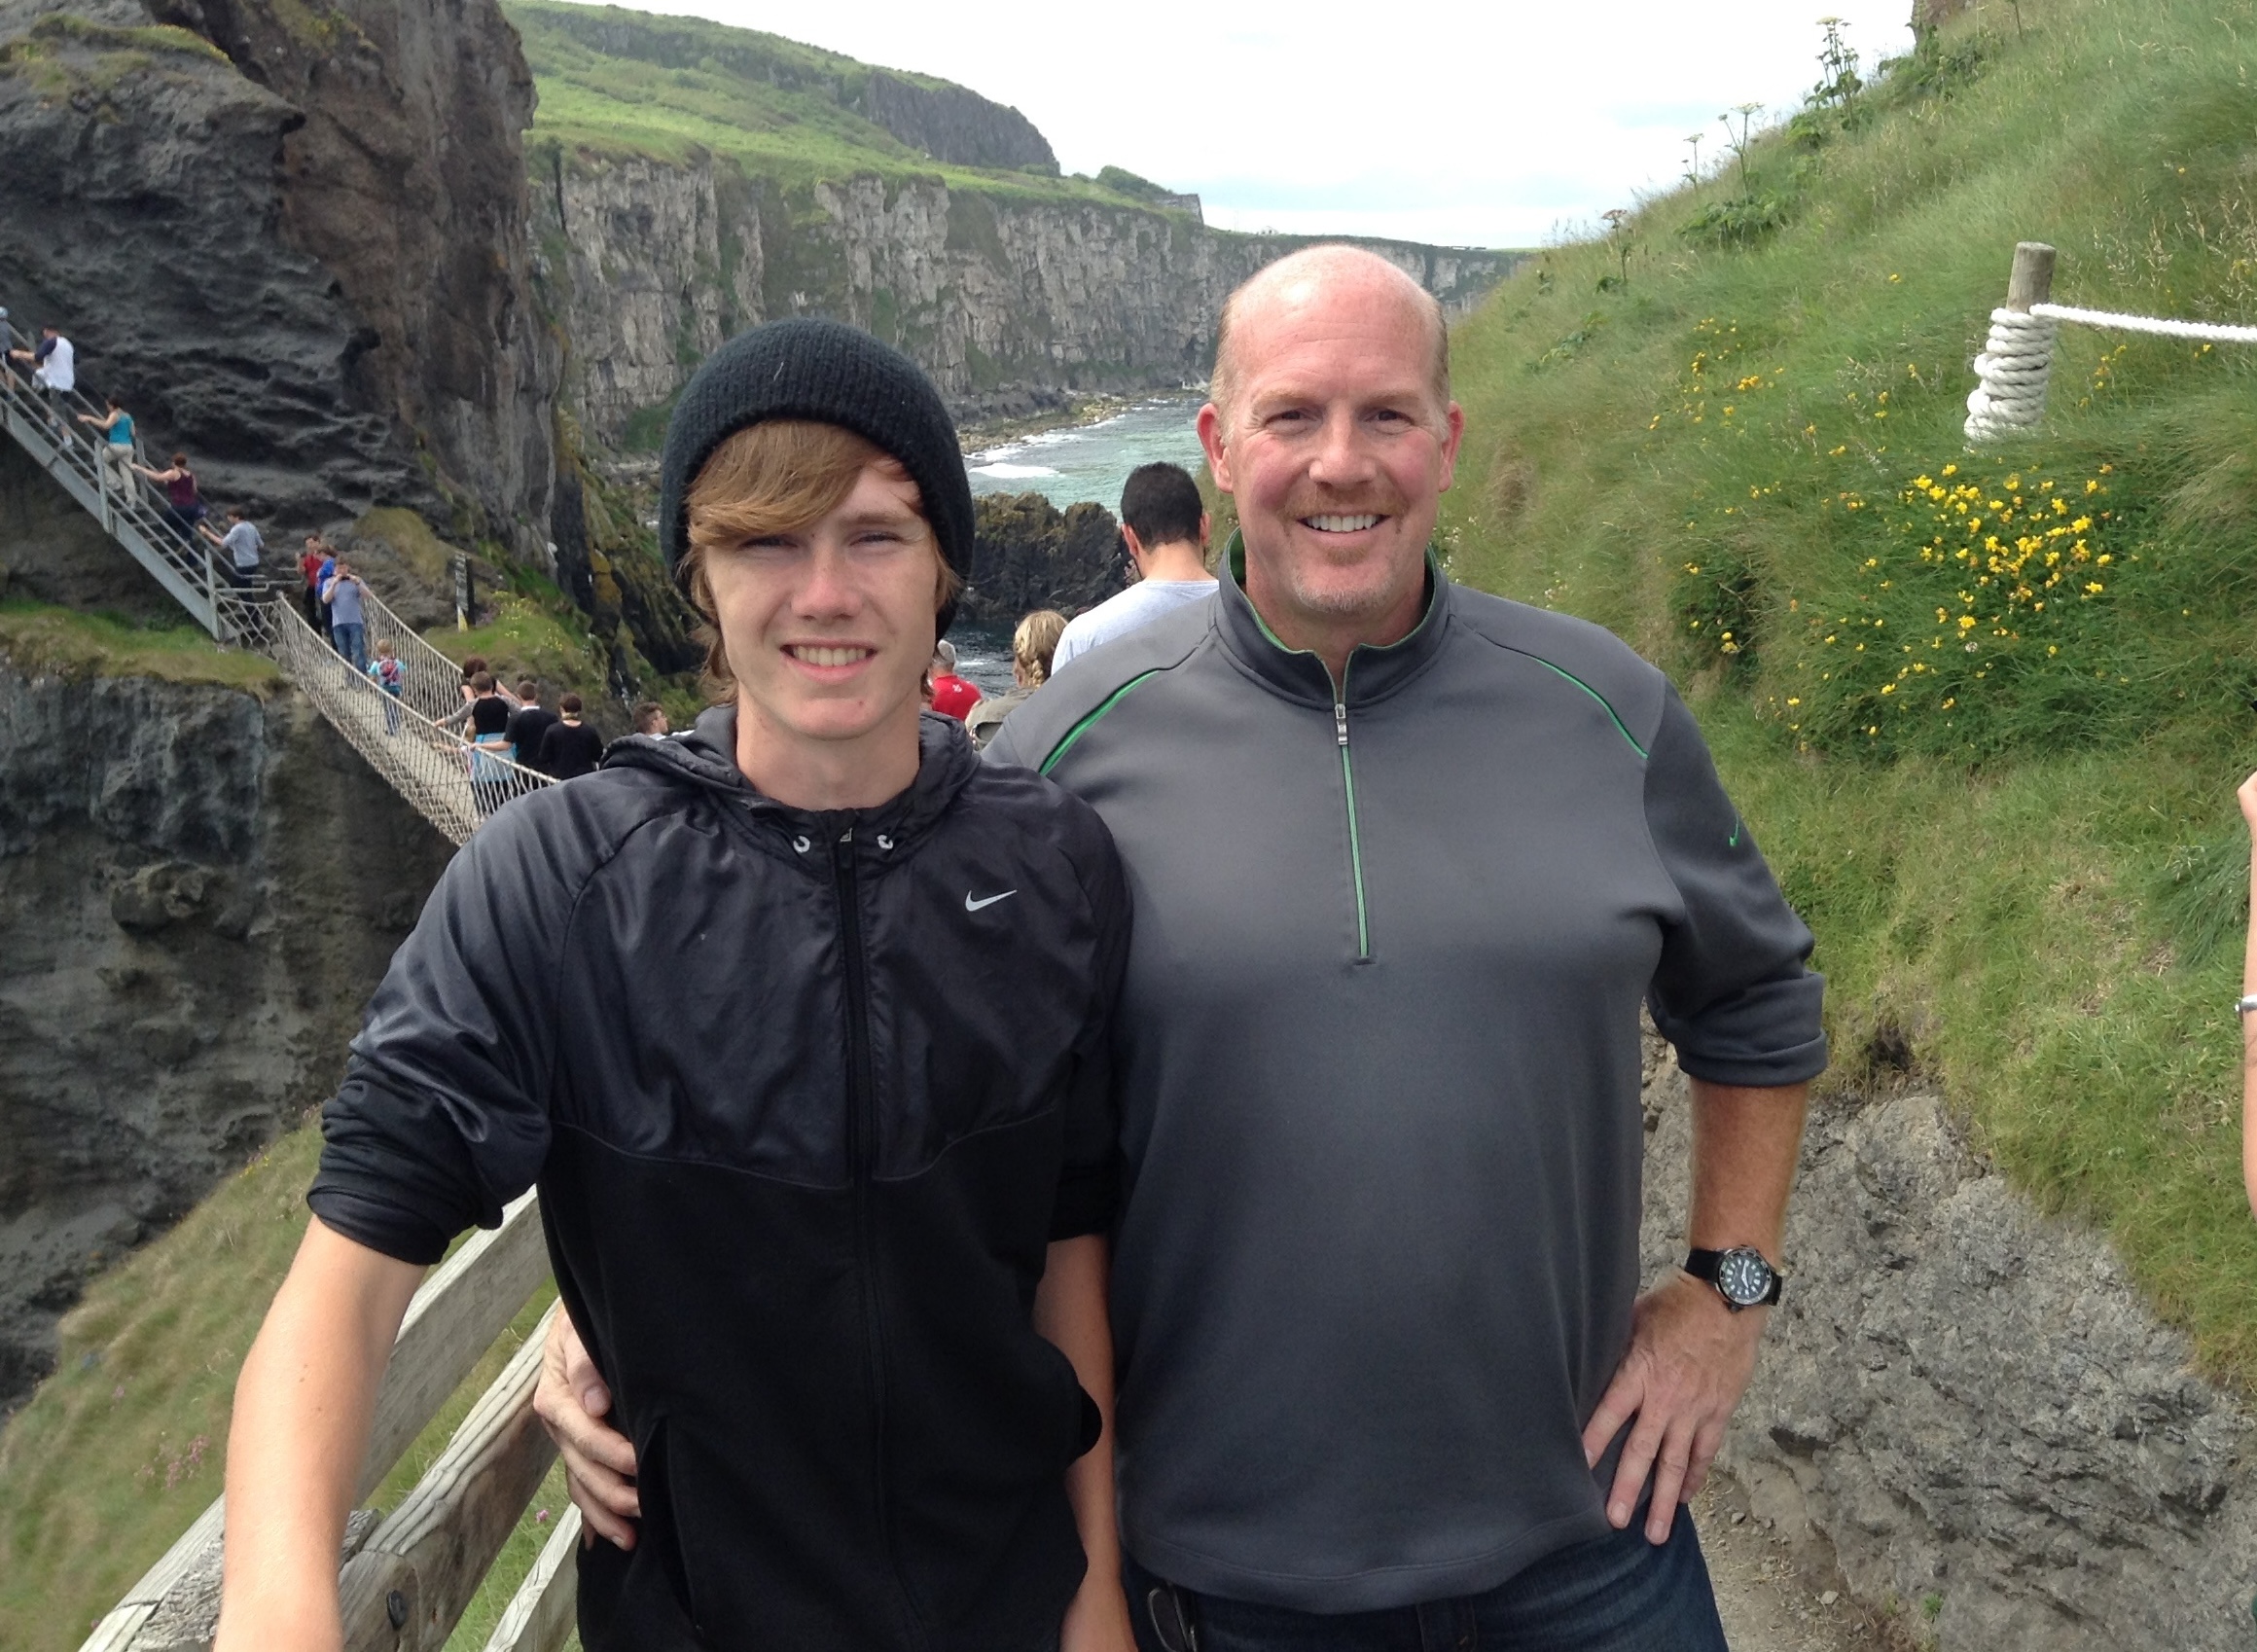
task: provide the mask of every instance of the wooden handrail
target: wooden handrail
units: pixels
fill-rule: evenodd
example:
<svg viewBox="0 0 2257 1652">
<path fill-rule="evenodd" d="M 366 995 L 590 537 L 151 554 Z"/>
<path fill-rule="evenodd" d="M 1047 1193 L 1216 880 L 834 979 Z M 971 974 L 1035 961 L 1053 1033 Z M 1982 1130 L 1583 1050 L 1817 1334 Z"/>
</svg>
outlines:
<svg viewBox="0 0 2257 1652">
<path fill-rule="evenodd" d="M 448 1446 L 401 1505 L 345 1563 L 339 1580 L 346 1652 L 440 1652 L 547 1472 L 556 1450 L 531 1410 L 550 1321 L 559 1309 L 555 1305 L 458 1429 Z"/>
<path fill-rule="evenodd" d="M 348 1645 L 440 1646 L 533 1492 L 554 1452 L 529 1412 L 542 1336 L 527 1341 L 475 1408 L 447 1450 L 389 1521 L 357 1515 L 344 1552 L 341 1590 L 364 1554 L 386 1547 L 359 1575 L 414 1573 L 422 1622 L 436 1611 L 446 1619 L 435 1639 L 354 1639 L 348 1616 Z M 370 1495 L 550 1274 L 536 1195 L 530 1192 L 507 1207 L 499 1227 L 476 1234 L 422 1282 L 405 1317 L 377 1398 L 375 1425 L 354 1500 Z M 215 1627 L 225 1519 L 224 1498 L 216 1500 L 99 1623 L 80 1652 L 206 1652 Z M 478 1559 L 458 1598 L 453 1573 L 431 1563 L 433 1543 Z M 385 1607 L 397 1582 L 377 1595 L 377 1618 L 391 1631 Z M 570 1602 L 570 1568 L 561 1587 Z"/>
</svg>

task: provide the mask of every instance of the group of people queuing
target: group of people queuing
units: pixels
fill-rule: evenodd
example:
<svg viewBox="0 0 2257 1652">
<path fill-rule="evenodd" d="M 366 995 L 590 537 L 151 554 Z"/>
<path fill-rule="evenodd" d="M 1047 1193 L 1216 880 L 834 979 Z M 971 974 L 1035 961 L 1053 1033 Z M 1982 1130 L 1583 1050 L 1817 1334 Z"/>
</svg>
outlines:
<svg viewBox="0 0 2257 1652">
<path fill-rule="evenodd" d="M 1069 662 L 1183 605 L 1214 594 L 1218 581 L 1206 564 L 1210 521 L 1194 479 L 1181 465 L 1156 461 L 1139 467 L 1128 476 L 1121 500 L 1121 542 L 1133 580 L 1121 592 L 1070 620 L 1053 608 L 1022 616 L 1012 636 L 1013 688 L 991 697 L 959 673 L 954 645 L 942 638 L 929 664 L 925 700 L 934 710 L 964 723 L 977 748 L 985 749 L 1009 714 Z"/>
<path fill-rule="evenodd" d="M 227 1463 L 228 1545 L 217 1650 L 339 1643 L 337 1562 L 383 1363 L 417 1283 L 457 1236 L 536 1184 L 560 1297 L 535 1399 L 587 1523 L 576 1606 L 588 1649 L 777 1646 L 879 1652 L 1341 1652 L 1507 1645 L 1542 1652 L 1720 1652 L 1725 1639 L 1690 1515 L 1785 1286 L 1784 1225 L 1809 1081 L 1828 1061 L 1810 933 L 1787 904 L 1668 678 L 1599 627 L 1459 587 L 1429 549 L 1464 434 L 1441 305 L 1410 276 L 1365 249 L 1319 245 L 1270 263 L 1223 305 L 1200 445 L 1240 523 L 1208 578 L 1195 491 L 1161 518 L 1124 500 L 1143 582 L 1071 625 L 1021 625 L 1012 706 L 982 752 L 944 710 L 973 711 L 940 652 L 973 561 L 974 511 L 956 430 L 920 369 L 867 332 L 806 317 L 763 324 L 720 346 L 676 398 L 661 465 L 661 551 L 705 623 L 715 701 L 680 736 L 617 742 L 594 773 L 513 802 L 457 854 L 375 995 L 325 1124 L 306 1237 L 238 1379 Z M 1641 1007 L 1677 1053 L 1694 1120 L 1683 1263 L 1652 1280 L 1640 1273 Z M 482 669 L 468 720 L 506 742 L 515 716 Z"/>
<path fill-rule="evenodd" d="M 142 461 L 137 421 L 116 395 L 104 396 L 102 413 L 69 413 L 78 388 L 77 346 L 53 323 L 41 325 L 37 342 L 21 341 L 6 308 L 0 306 L 0 370 L 28 374 L 33 387 L 46 404 L 50 428 L 59 441 L 73 438 L 75 425 L 86 427 L 97 474 L 111 490 L 130 494 L 139 479 L 156 491 L 159 516 L 213 560 L 221 574 L 238 591 L 259 589 L 264 577 L 264 541 L 243 507 L 229 508 L 224 530 L 213 525 L 196 475 L 185 451 L 173 451 L 165 465 L 154 466 Z"/>
</svg>

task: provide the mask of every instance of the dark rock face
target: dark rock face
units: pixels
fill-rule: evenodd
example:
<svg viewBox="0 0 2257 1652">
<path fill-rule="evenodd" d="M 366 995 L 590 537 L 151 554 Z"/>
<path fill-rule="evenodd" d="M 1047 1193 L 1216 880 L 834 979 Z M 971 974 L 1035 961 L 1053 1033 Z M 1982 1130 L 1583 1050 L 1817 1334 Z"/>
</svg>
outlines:
<svg viewBox="0 0 2257 1652">
<path fill-rule="evenodd" d="M 1208 230 L 1183 212 L 1132 199 L 1048 201 L 869 175 L 804 185 L 746 173 L 726 157 L 699 156 L 678 164 L 645 156 L 599 153 L 537 138 L 532 161 L 537 286 L 571 344 L 563 399 L 597 447 L 655 446 L 664 411 L 696 363 L 740 329 L 782 316 L 816 313 L 861 326 L 901 348 L 927 371 L 960 418 L 1021 417 L 1079 392 L 1175 389 L 1201 382 L 1212 362 L 1216 318 L 1229 293 L 1261 267 L 1310 242 Z M 1417 279 L 1454 315 L 1464 313 L 1513 269 L 1519 255 L 1369 240 L 1363 243 Z"/>
<path fill-rule="evenodd" d="M 141 622 L 182 623 L 182 610 L 154 579 L 14 443 L 0 438 L 0 597 L 104 611 Z"/>
<path fill-rule="evenodd" d="M 1874 1607 L 1895 1601 L 1940 1652 L 2103 1652 L 2144 1646 L 2235 1652 L 2249 1645 L 2250 1557 L 2257 1552 L 2257 1419 L 2192 1373 L 2187 1339 L 2158 1323 L 2102 1237 L 2041 1214 L 1974 1155 L 1934 1095 L 1839 1097 L 1813 1110 L 1786 1237 L 1790 1284 L 1769 1326 L 1754 1382 L 1734 1419 L 1722 1461 L 1782 1536 L 1828 1540 L 1851 1588 Z M 1683 1078 L 1655 1045 L 1646 1105 L 1650 1135 L 1643 1254 L 1651 1279 L 1682 1258 L 1690 1121 Z"/>
<path fill-rule="evenodd" d="M 959 606 L 961 618 L 980 625 L 1013 625 L 1028 612 L 1054 608 L 1070 617 L 1123 590 L 1129 574 L 1115 517 L 1101 505 L 1083 501 L 1061 512 L 1039 492 L 987 496 L 976 500 L 977 548 L 974 578 Z"/>
<path fill-rule="evenodd" d="M 28 230 L 0 241 L 0 288 L 19 323 L 57 320 L 79 347 L 83 387 L 123 396 L 153 450 L 187 449 L 213 498 L 243 504 L 286 530 L 400 503 L 536 553 L 546 537 L 555 354 L 528 302 L 520 129 L 530 114 L 531 83 L 513 34 L 490 0 L 0 0 L 0 215 Z"/>
<path fill-rule="evenodd" d="M 0 656 L 0 1417 L 52 1364 L 54 1321 L 102 1264 L 169 1223 L 334 1086 L 368 996 L 451 848 L 385 786 L 308 707 L 286 690 L 264 701 L 245 693 L 135 679 L 26 679 Z"/>
<path fill-rule="evenodd" d="M 879 70 L 871 73 L 862 94 L 859 112 L 905 143 L 944 162 L 989 168 L 1044 167 L 1055 170 L 1057 164 L 1054 151 L 1035 126 L 1015 108 L 1000 105 L 958 86 L 930 87 Z"/>
</svg>

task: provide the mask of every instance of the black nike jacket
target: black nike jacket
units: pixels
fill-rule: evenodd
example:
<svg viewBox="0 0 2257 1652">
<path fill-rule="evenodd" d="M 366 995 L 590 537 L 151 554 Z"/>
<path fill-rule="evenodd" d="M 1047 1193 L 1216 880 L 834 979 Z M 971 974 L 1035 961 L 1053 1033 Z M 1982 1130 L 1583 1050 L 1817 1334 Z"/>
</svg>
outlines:
<svg viewBox="0 0 2257 1652">
<path fill-rule="evenodd" d="M 1097 1438 L 1096 1415 L 1063 1355 L 1030 1327 L 1048 1241 L 1104 1230 L 1116 1201 L 1116 1127 L 1106 1067 L 1108 1019 L 1126 957 L 1129 898 L 1108 834 L 1091 808 L 1029 772 L 982 766 L 959 725 L 927 715 L 914 786 L 873 810 L 804 813 L 758 795 L 734 764 L 734 711 L 717 709 L 685 737 L 622 741 L 596 772 L 510 803 L 456 856 L 375 996 L 340 1091 L 325 1111 L 325 1152 L 309 1202 L 326 1225 L 389 1256 L 423 1264 L 537 1180 L 557 1280 L 637 1450 L 642 1525 L 631 1554 L 600 1543 L 581 1556 L 580 1631 L 591 1652 L 685 1648 L 964 1652 L 1049 1648 L 1085 1569 L 1062 1473 Z"/>
</svg>

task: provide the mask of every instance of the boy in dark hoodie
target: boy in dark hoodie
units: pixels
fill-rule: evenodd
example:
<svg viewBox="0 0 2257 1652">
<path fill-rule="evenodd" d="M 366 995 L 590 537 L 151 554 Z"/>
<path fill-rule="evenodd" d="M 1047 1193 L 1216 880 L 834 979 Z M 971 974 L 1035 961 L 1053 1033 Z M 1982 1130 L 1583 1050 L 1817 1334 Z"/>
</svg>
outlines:
<svg viewBox="0 0 2257 1652">
<path fill-rule="evenodd" d="M 221 1650 L 339 1644 L 336 1557 L 387 1348 L 422 1272 L 460 1231 L 537 1182 L 560 1294 L 607 1381 L 639 1462 L 637 1541 L 582 1552 L 579 1630 L 591 1652 L 689 1647 L 1034 1652 L 1130 1645 L 1113 1525 L 1104 1246 L 1117 1179 L 1106 1030 L 1127 947 L 1128 895 L 1108 836 L 1092 809 L 1029 772 L 982 767 L 959 725 L 920 712 L 920 677 L 970 564 L 972 505 L 947 413 L 916 368 L 868 336 L 828 322 L 789 321 L 754 330 L 716 352 L 685 389 L 669 430 L 663 481 L 663 549 L 706 622 L 717 702 L 685 737 L 621 741 L 597 773 L 497 812 L 455 860 L 376 993 L 326 1128 L 309 1233 L 242 1373 L 231 1444 Z"/>
</svg>

